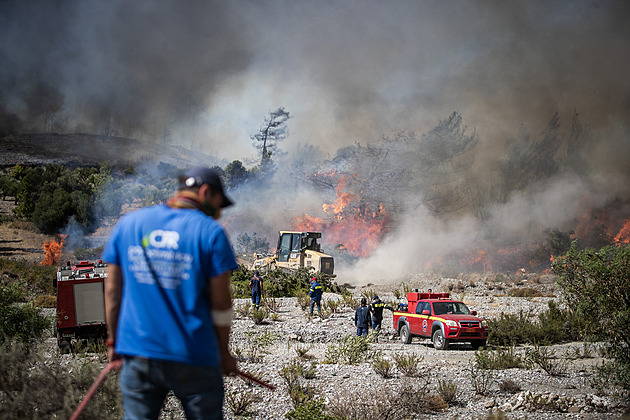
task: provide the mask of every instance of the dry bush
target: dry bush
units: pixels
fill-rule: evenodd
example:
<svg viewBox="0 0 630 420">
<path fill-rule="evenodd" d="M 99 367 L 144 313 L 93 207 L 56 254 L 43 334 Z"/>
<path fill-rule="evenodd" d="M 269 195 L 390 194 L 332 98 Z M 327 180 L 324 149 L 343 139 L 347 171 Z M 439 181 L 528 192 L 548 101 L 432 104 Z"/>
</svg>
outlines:
<svg viewBox="0 0 630 420">
<path fill-rule="evenodd" d="M 446 380 L 438 379 L 438 393 L 445 403 L 449 404 L 455 401 L 457 394 L 457 385 L 453 381 L 445 379 Z"/>
<path fill-rule="evenodd" d="M 225 404 L 232 412 L 236 416 L 249 416 L 255 414 L 251 409 L 251 404 L 261 401 L 261 397 L 254 394 L 249 390 L 238 391 L 228 389 L 225 394 Z"/>
<path fill-rule="evenodd" d="M 467 369 L 468 371 L 472 386 L 476 393 L 480 395 L 487 395 L 491 387 L 495 380 L 495 374 L 493 370 L 489 369 L 484 369 L 477 367 L 475 363 L 471 363 L 470 367 Z"/>
<path fill-rule="evenodd" d="M 313 345 L 303 346 L 298 344 L 295 348 L 297 355 L 301 360 L 305 360 L 314 358 L 314 356 L 307 353 L 311 350 L 312 346 Z"/>
<path fill-rule="evenodd" d="M 372 367 L 375 372 L 384 378 L 391 378 L 393 375 L 393 370 L 394 364 L 389 360 L 383 357 L 382 353 L 378 352 L 373 358 L 371 364 Z"/>
<path fill-rule="evenodd" d="M 29 348 L 14 342 L 5 342 L 0 349 L 0 418 L 13 419 L 58 418 L 69 418 L 103 367 L 104 361 L 83 359 L 78 369 L 70 369 L 66 366 L 62 366 L 57 358 L 45 358 L 45 351 L 40 344 Z M 118 386 L 118 373 L 110 372 L 82 413 L 82 418 L 97 419 L 122 418 L 122 398 Z"/>
<path fill-rule="evenodd" d="M 395 361 L 397 369 L 405 376 L 413 377 L 417 377 L 421 375 L 420 368 L 420 364 L 424 359 L 424 357 L 413 354 L 395 353 L 393 357 Z"/>
<path fill-rule="evenodd" d="M 271 297 L 272 298 L 266 297 L 261 302 L 264 307 L 271 313 L 278 313 L 282 305 L 280 301 L 278 299 Z"/>
<path fill-rule="evenodd" d="M 534 347 L 526 349 L 525 361 L 530 368 L 538 367 L 542 369 L 551 376 L 557 377 L 566 375 L 567 369 L 570 362 L 569 360 L 561 358 L 556 358 L 554 352 L 549 347 L 545 346 L 534 345 Z"/>
<path fill-rule="evenodd" d="M 518 382 L 515 381 L 511 379 L 506 379 L 498 383 L 499 388 L 502 392 L 506 392 L 511 394 L 515 394 L 521 391 L 521 387 Z"/>
<path fill-rule="evenodd" d="M 508 295 L 512 297 L 526 297 L 524 298 L 540 297 L 544 296 L 544 294 L 538 290 L 532 288 L 526 287 L 522 287 L 524 288 L 514 288 L 508 291 Z"/>
<path fill-rule="evenodd" d="M 335 418 L 359 420 L 369 420 L 382 418 L 392 420 L 400 420 L 414 418 L 419 414 L 443 410 L 448 406 L 439 395 L 429 395 L 424 388 L 418 388 L 406 385 L 394 389 L 342 390 L 330 402 L 327 412 Z"/>
<path fill-rule="evenodd" d="M 241 318 L 245 318 L 249 317 L 252 311 L 252 305 L 248 303 L 240 303 L 242 304 L 237 304 L 234 309 L 235 309 L 235 313 Z"/>
<path fill-rule="evenodd" d="M 36 307 L 47 308 L 55 308 L 56 306 L 56 297 L 51 295 L 40 295 L 33 301 L 33 305 Z"/>
</svg>

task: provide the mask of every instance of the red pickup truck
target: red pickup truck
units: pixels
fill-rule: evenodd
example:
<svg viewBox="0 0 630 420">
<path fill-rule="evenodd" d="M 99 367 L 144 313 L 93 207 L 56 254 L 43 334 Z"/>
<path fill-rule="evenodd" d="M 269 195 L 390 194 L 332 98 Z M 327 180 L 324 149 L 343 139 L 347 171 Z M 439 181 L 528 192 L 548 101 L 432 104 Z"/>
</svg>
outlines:
<svg viewBox="0 0 630 420">
<path fill-rule="evenodd" d="M 441 350 L 446 349 L 451 342 L 470 342 L 474 349 L 485 346 L 488 334 L 487 322 L 476 316 L 476 311 L 471 312 L 463 302 L 450 299 L 449 293 L 423 293 L 417 292 L 407 292 L 407 304 L 399 304 L 393 315 L 393 327 L 399 334 L 401 341 L 405 344 L 409 344 L 414 335 L 431 339 L 436 349 Z"/>
</svg>

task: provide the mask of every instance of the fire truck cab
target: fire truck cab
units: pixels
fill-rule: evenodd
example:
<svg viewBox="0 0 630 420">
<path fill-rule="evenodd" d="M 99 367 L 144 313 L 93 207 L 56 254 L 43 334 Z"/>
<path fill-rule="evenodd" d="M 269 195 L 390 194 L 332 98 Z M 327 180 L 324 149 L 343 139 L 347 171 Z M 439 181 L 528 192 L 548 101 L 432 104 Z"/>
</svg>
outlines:
<svg viewBox="0 0 630 420">
<path fill-rule="evenodd" d="M 107 334 L 105 316 L 104 288 L 107 275 L 107 265 L 100 260 L 96 262 L 81 261 L 72 265 L 69 261 L 58 269 L 56 278 L 53 282 L 57 293 L 56 319 L 57 341 L 62 353 L 69 353 L 75 340 L 104 340 Z"/>
</svg>

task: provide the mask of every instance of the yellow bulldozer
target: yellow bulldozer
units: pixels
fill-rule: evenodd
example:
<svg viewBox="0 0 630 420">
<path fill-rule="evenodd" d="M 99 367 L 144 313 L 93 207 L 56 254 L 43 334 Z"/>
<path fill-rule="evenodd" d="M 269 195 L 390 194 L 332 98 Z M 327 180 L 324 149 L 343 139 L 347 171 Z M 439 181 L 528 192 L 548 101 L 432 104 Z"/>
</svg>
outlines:
<svg viewBox="0 0 630 420">
<path fill-rule="evenodd" d="M 316 273 L 324 273 L 335 278 L 334 269 L 334 258 L 328 254 L 324 253 L 318 241 L 321 237 L 321 232 L 280 231 L 276 251 L 274 254 L 254 254 L 254 261 L 251 267 L 252 270 L 257 270 L 263 273 L 276 269 L 280 269 L 289 272 L 305 267 L 313 267 Z"/>
</svg>

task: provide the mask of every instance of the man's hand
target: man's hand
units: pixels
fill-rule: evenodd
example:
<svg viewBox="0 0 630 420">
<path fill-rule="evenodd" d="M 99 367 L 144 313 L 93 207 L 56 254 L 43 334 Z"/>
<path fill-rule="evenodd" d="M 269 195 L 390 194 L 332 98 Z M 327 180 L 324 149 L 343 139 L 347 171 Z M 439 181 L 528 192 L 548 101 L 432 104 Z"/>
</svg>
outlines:
<svg viewBox="0 0 630 420">
<path fill-rule="evenodd" d="M 114 347 L 108 347 L 107 351 L 108 357 L 109 362 L 111 363 L 117 360 L 121 359 L 121 356 L 116 353 Z M 118 366 L 113 369 L 119 370 L 120 368 L 120 366 Z"/>
<path fill-rule="evenodd" d="M 227 355 L 222 355 L 221 359 L 221 363 L 223 374 L 230 376 L 236 375 L 238 371 L 237 362 L 231 353 L 225 354 Z"/>
</svg>

